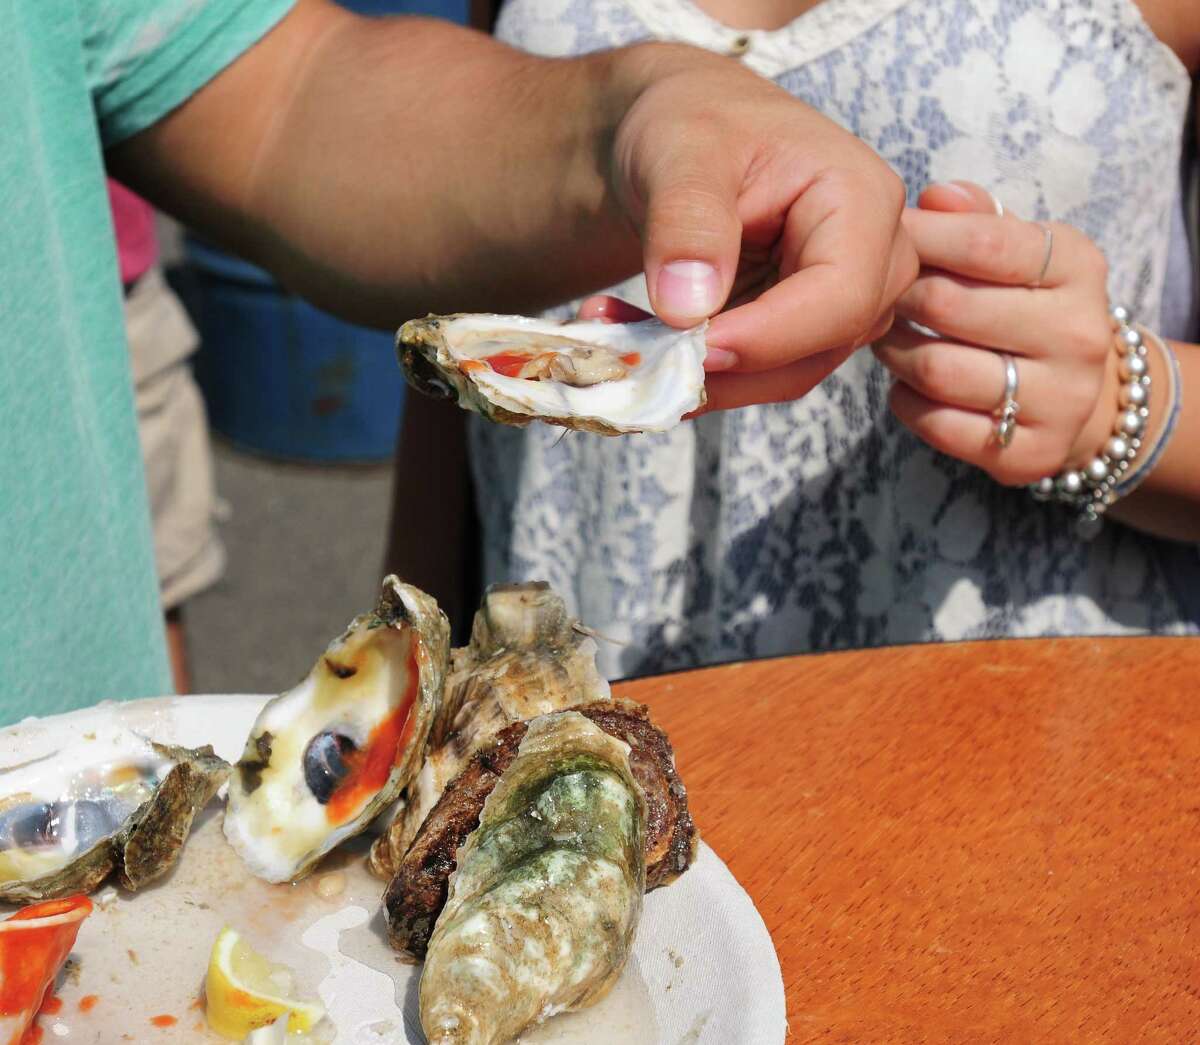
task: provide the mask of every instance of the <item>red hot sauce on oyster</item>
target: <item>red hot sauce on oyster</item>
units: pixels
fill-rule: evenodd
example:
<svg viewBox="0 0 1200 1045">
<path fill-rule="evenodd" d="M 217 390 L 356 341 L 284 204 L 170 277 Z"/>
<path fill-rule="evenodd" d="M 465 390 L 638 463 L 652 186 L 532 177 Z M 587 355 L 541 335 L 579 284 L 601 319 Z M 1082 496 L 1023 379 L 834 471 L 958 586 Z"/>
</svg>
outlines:
<svg viewBox="0 0 1200 1045">
<path fill-rule="evenodd" d="M 385 784 L 393 766 L 404 754 L 415 720 L 411 712 L 419 687 L 419 672 L 416 642 L 410 647 L 406 700 L 371 731 L 366 745 L 344 756 L 349 771 L 326 803 L 326 817 L 331 824 L 340 825 L 357 816 L 365 805 Z"/>
</svg>

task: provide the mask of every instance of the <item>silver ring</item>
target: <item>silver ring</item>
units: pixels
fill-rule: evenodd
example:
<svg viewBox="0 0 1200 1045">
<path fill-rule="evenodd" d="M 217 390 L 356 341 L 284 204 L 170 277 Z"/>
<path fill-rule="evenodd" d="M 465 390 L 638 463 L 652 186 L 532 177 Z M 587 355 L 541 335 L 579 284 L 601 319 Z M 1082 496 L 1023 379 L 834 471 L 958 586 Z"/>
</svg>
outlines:
<svg viewBox="0 0 1200 1045">
<path fill-rule="evenodd" d="M 1001 401 L 995 412 L 997 419 L 995 434 L 996 440 L 1001 448 L 1006 448 L 1011 444 L 1017 423 L 1016 418 L 1019 411 L 1019 405 L 1016 399 L 1019 386 L 1019 379 L 1015 360 L 1010 354 L 1001 352 L 998 354 L 1004 365 L 1004 390 Z"/>
<path fill-rule="evenodd" d="M 1044 259 L 1039 274 L 1031 286 L 1034 289 L 1040 288 L 1047 273 L 1051 261 L 1054 239 L 1052 227 L 1036 221 L 1035 224 L 1043 231 L 1044 239 Z"/>
</svg>

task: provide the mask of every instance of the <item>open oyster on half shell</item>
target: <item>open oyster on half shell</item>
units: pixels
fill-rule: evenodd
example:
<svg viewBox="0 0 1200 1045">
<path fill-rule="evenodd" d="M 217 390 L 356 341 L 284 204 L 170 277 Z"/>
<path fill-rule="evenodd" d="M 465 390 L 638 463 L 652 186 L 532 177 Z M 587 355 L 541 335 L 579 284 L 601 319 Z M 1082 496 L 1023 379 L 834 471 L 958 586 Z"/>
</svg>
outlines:
<svg viewBox="0 0 1200 1045">
<path fill-rule="evenodd" d="M 115 870 L 123 887 L 133 890 L 161 876 L 173 866 L 190 831 L 195 814 L 210 800 L 228 775 L 229 766 L 207 747 L 196 750 L 159 744 L 121 726 L 76 738 L 52 754 L 0 772 L 0 900 L 11 902 L 39 901 L 92 891 Z"/>
<path fill-rule="evenodd" d="M 536 419 L 568 428 L 609 435 L 665 431 L 705 403 L 704 370 L 706 324 L 689 330 L 674 329 L 655 319 L 623 324 L 583 321 L 564 324 L 516 316 L 459 314 L 409 321 L 397 334 L 397 353 L 410 384 L 428 394 L 455 399 L 459 405 L 500 423 L 523 426 Z"/>
<path fill-rule="evenodd" d="M 300 685 L 268 702 L 258 716 L 231 777 L 224 829 L 227 839 L 253 873 L 273 883 L 301 879 L 326 852 L 369 827 L 371 820 L 396 798 L 421 763 L 432 722 L 438 712 L 449 651 L 449 623 L 431 597 L 391 575 L 384 580 L 377 608 L 356 618 L 345 633 L 333 642 Z"/>
</svg>

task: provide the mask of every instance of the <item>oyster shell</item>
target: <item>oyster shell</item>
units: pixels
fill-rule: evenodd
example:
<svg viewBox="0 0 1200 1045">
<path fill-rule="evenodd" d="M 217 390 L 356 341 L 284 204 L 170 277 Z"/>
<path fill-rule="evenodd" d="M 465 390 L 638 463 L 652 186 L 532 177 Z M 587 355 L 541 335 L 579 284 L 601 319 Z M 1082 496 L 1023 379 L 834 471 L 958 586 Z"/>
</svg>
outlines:
<svg viewBox="0 0 1200 1045">
<path fill-rule="evenodd" d="M 0 772 L 0 871 L 0 901 L 19 902 L 45 900 L 93 890 L 115 870 L 123 887 L 133 890 L 157 878 L 173 866 L 190 831 L 194 815 L 210 800 L 227 776 L 230 767 L 209 748 L 191 749 L 158 744 L 124 728 L 118 728 L 76 741 L 46 757 Z"/>
<path fill-rule="evenodd" d="M 485 802 L 515 758 L 529 725 L 518 721 L 500 731 L 490 744 L 476 753 L 463 771 L 451 782 L 423 823 L 384 894 L 384 909 L 390 945 L 417 960 L 423 959 L 431 932 L 448 894 L 448 882 L 456 867 L 456 854 L 467 837 L 478 827 Z M 646 891 L 670 884 L 689 867 L 695 857 L 699 837 L 688 809 L 686 789 L 675 768 L 672 748 L 665 734 L 651 721 L 647 707 L 626 700 L 614 699 L 571 708 L 628 746 L 629 767 L 645 801 L 644 853 L 646 866 Z"/>
<path fill-rule="evenodd" d="M 514 316 L 457 314 L 410 321 L 397 334 L 397 353 L 410 384 L 428 394 L 453 398 L 462 406 L 500 423 L 523 426 L 536 419 L 569 428 L 609 435 L 666 431 L 704 403 L 705 324 L 683 332 L 654 319 L 622 325 L 587 320 L 565 324 Z"/>
<path fill-rule="evenodd" d="M 495 586 L 488 589 L 474 618 L 470 645 L 452 652 L 451 672 L 447 675 L 443 704 L 430 737 L 430 750 L 388 828 L 372 847 L 369 867 L 380 877 L 390 880 L 419 827 L 448 784 L 461 772 L 473 754 L 509 724 L 581 704 L 610 698 L 610 687 L 595 666 L 596 643 L 568 613 L 564 601 L 544 581 Z"/>
<path fill-rule="evenodd" d="M 491 1045 L 512 1040 L 530 1026 L 558 1012 L 586 1007 L 603 997 L 619 977 L 630 952 L 641 912 L 645 877 L 643 838 L 645 807 L 629 767 L 626 747 L 577 713 L 567 711 L 531 721 L 516 756 L 485 803 L 479 826 L 462 845 L 446 902 L 429 943 L 419 991 L 420 1017 L 430 1045 Z"/>
<path fill-rule="evenodd" d="M 377 609 L 356 618 L 344 634 L 333 642 L 300 685 L 266 703 L 252 728 L 243 754 L 231 776 L 224 832 L 251 872 L 273 883 L 302 878 L 325 853 L 362 830 L 394 800 L 421 763 L 428 734 L 440 704 L 449 647 L 449 624 L 431 597 L 391 575 L 384 580 Z"/>
</svg>

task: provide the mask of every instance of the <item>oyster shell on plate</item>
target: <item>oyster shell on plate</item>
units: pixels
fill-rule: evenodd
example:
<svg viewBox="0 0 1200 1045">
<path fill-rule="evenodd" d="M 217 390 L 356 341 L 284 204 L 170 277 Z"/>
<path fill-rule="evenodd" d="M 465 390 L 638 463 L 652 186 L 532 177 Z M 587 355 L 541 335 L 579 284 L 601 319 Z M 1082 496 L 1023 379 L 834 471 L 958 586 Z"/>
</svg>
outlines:
<svg viewBox="0 0 1200 1045">
<path fill-rule="evenodd" d="M 185 842 L 196 813 L 211 799 L 228 775 L 229 766 L 208 747 L 192 749 L 159 744 L 131 730 L 116 726 L 77 738 L 51 754 L 0 772 L 0 900 L 7 902 L 39 901 L 92 891 L 115 870 L 123 887 L 134 890 L 162 875 L 173 866 Z"/>
<path fill-rule="evenodd" d="M 449 648 L 449 625 L 431 597 L 391 575 L 384 580 L 376 610 L 360 616 L 327 649 L 301 684 L 268 702 L 258 716 L 231 776 L 224 826 L 225 836 L 254 874 L 274 883 L 303 877 L 327 851 L 361 831 L 398 796 L 422 760 L 429 732 L 440 705 Z"/>
<path fill-rule="evenodd" d="M 484 804 L 515 759 L 530 725 L 522 720 L 501 730 L 490 744 L 476 753 L 461 773 L 451 781 L 421 826 L 384 894 L 384 909 L 390 945 L 418 961 L 424 957 L 431 932 L 448 895 L 448 882 L 456 867 L 456 853 L 472 831 L 478 827 Z M 647 707 L 616 698 L 570 708 L 627 746 L 629 767 L 644 800 L 646 811 L 644 833 L 645 883 L 647 891 L 670 884 L 694 862 L 699 837 L 689 812 L 686 789 L 675 768 L 672 748 L 664 732 L 651 721 Z"/>
<path fill-rule="evenodd" d="M 630 953 L 641 913 L 645 878 L 644 840 L 645 805 L 629 767 L 628 748 L 578 713 L 566 711 L 532 720 L 515 757 L 484 804 L 480 823 L 460 848 L 447 899 L 429 943 L 419 989 L 420 1018 L 430 1045 L 492 1045 L 513 1040 L 527 1028 L 559 1012 L 586 1007 L 601 999 L 617 980 Z"/>
<path fill-rule="evenodd" d="M 411 320 L 397 332 L 397 351 L 408 381 L 421 392 L 455 399 L 459 405 L 500 423 L 523 426 L 536 419 L 569 428 L 609 435 L 665 431 L 705 403 L 704 370 L 706 324 L 687 330 L 674 329 L 653 318 L 625 325 L 583 320 L 566 324 L 515 316 L 459 314 Z"/>
<path fill-rule="evenodd" d="M 444 790 L 477 751 L 509 724 L 584 703 L 610 699 L 610 687 L 595 666 L 595 639 L 568 613 L 564 600 L 543 581 L 490 587 L 475 616 L 469 646 L 452 651 L 442 707 L 434 724 L 427 756 L 411 783 L 387 831 L 373 843 L 369 866 L 380 878 L 391 879 L 419 827 Z"/>
</svg>

